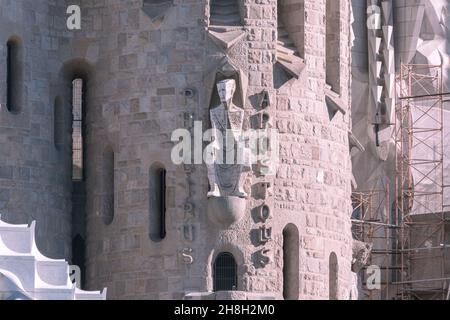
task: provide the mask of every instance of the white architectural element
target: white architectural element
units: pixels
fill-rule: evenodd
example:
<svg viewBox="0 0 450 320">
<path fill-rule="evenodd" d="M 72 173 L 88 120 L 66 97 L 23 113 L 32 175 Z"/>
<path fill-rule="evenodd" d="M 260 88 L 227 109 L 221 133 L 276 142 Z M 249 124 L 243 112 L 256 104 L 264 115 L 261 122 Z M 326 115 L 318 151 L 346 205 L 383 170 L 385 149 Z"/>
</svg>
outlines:
<svg viewBox="0 0 450 320">
<path fill-rule="evenodd" d="M 90 292 L 80 290 L 71 282 L 69 274 L 69 264 L 64 260 L 54 260 L 46 257 L 41 254 L 36 245 L 35 238 L 35 222 L 32 222 L 30 226 L 26 225 L 13 225 L 2 222 L 0 215 L 0 300 L 106 300 L 106 288 L 103 292 L 95 291 Z"/>
<path fill-rule="evenodd" d="M 409 5 L 405 4 L 403 5 L 395 3 L 395 7 L 399 9 L 397 15 L 405 25 L 405 29 L 401 29 L 399 34 L 395 34 L 398 38 L 400 53 L 400 59 L 405 63 L 412 63 L 414 59 L 416 63 L 423 63 L 440 65 L 442 56 L 448 56 L 446 45 L 446 34 L 449 27 L 448 10 L 449 4 L 447 0 L 421 0 L 416 3 Z"/>
<path fill-rule="evenodd" d="M 210 191 L 207 197 L 216 197 L 227 196 L 245 198 L 248 196 L 243 189 L 245 178 L 244 171 L 248 171 L 251 167 L 245 164 L 249 154 L 249 149 L 243 145 L 243 133 L 242 128 L 244 120 L 244 111 L 233 104 L 233 99 L 236 88 L 236 83 L 234 79 L 228 79 L 218 82 L 217 87 L 218 93 L 222 104 L 210 111 L 211 123 L 214 133 L 214 150 L 212 150 L 211 161 L 207 161 L 208 172 L 208 176 L 210 184 Z"/>
<path fill-rule="evenodd" d="M 450 87 L 448 81 L 450 54 L 450 49 L 448 45 L 448 41 L 450 26 L 449 12 L 450 4 L 449 0 L 421 0 L 417 3 L 405 4 L 394 2 L 397 19 L 402 21 L 401 25 L 395 33 L 398 51 L 397 56 L 397 61 L 401 60 L 404 64 L 421 64 L 444 65 L 444 72 L 443 72 L 445 87 Z"/>
</svg>

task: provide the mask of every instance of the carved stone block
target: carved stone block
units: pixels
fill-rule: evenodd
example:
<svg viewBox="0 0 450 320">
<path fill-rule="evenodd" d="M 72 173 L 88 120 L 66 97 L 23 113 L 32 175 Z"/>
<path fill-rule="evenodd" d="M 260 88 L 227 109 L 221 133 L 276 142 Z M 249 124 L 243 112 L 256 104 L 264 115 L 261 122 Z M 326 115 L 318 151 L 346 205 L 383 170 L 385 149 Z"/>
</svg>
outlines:
<svg viewBox="0 0 450 320">
<path fill-rule="evenodd" d="M 186 224 L 182 226 L 181 231 L 182 235 L 182 239 L 187 242 L 193 242 L 195 238 L 195 229 L 194 225 L 190 224 Z"/>
<path fill-rule="evenodd" d="M 263 226 L 259 228 L 258 233 L 258 239 L 259 243 L 264 244 L 272 240 L 272 229 L 271 227 L 267 228 L 266 226 Z"/>
<path fill-rule="evenodd" d="M 258 251 L 255 256 L 256 258 L 256 264 L 264 268 L 264 267 L 273 262 L 273 257 L 270 249 L 267 249 L 265 248 Z"/>
<path fill-rule="evenodd" d="M 260 221 L 265 223 L 267 220 L 271 218 L 271 211 L 270 207 L 266 204 L 264 204 L 257 208 L 257 215 L 260 220 Z"/>
<path fill-rule="evenodd" d="M 194 260 L 194 259 L 192 254 L 194 250 L 191 248 L 183 248 L 180 253 L 180 254 L 183 264 L 189 265 L 193 264 Z"/>
</svg>

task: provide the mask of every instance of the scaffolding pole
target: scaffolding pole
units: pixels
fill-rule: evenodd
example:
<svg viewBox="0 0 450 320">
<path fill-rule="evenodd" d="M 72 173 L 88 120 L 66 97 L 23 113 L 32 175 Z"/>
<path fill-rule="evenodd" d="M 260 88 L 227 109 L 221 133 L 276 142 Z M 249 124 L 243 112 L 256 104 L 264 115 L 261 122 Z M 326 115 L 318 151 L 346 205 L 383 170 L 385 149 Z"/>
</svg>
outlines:
<svg viewBox="0 0 450 320">
<path fill-rule="evenodd" d="M 444 120 L 443 97 L 449 94 L 443 92 L 442 66 L 401 64 L 400 74 L 397 78 L 397 89 L 396 118 L 394 131 L 396 148 L 395 205 L 395 215 L 399 221 L 399 231 L 397 244 L 393 249 L 399 253 L 394 260 L 400 267 L 397 281 L 392 282 L 398 293 L 397 297 L 404 300 L 419 299 L 448 299 L 449 278 L 445 273 L 445 253 L 446 245 L 445 232 L 446 216 L 444 200 L 444 164 Z M 424 272 L 432 272 L 434 277 L 426 278 Z M 431 267 L 425 265 L 432 263 Z"/>
<path fill-rule="evenodd" d="M 367 264 L 369 266 L 375 264 L 379 267 L 382 273 L 381 291 L 371 290 L 367 289 L 367 286 L 363 285 L 363 289 L 364 299 L 371 300 L 386 299 L 389 295 L 389 280 L 392 267 L 390 261 L 393 238 L 390 229 L 398 227 L 392 224 L 390 215 L 389 184 L 381 182 L 378 184 L 384 187 L 378 190 L 362 191 L 353 191 L 352 196 L 353 213 L 352 216 L 352 226 L 353 238 L 362 242 L 374 244 L 377 248 L 372 251 Z M 362 284 L 366 283 L 367 280 L 366 267 L 360 272 Z"/>
</svg>

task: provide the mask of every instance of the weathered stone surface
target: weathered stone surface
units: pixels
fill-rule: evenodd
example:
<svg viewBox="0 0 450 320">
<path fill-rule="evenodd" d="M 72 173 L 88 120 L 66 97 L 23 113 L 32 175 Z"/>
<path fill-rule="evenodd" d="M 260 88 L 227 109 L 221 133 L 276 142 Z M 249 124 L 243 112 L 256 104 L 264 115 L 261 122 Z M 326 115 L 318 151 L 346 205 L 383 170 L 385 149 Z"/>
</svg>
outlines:
<svg viewBox="0 0 450 320">
<path fill-rule="evenodd" d="M 348 48 L 350 23 L 349 0 L 341 0 L 339 48 L 340 52 L 339 101 L 347 112 L 330 120 L 325 102 L 326 78 L 326 4 L 324 0 L 293 0 L 288 2 L 287 16 L 278 18 L 276 0 L 257 0 L 239 1 L 239 11 L 231 11 L 230 28 L 244 28 L 246 35 L 225 52 L 210 39 L 206 28 L 219 21 L 209 17 L 208 1 L 173 1 L 157 24 L 145 17 L 141 0 L 79 1 L 82 11 L 82 30 L 67 31 L 65 14 L 69 1 L 26 0 L 16 1 L 0 0 L 0 58 L 5 57 L 6 43 L 11 35 L 22 37 L 26 61 L 24 105 L 21 114 L 12 114 L 5 110 L 4 62 L 0 62 L 0 207 L 7 221 L 25 223 L 33 219 L 37 220 L 37 241 L 44 252 L 53 257 L 72 258 L 72 238 L 79 233 L 85 241 L 87 287 L 91 289 L 108 287 L 108 299 L 150 299 L 182 297 L 185 293 L 213 291 L 213 261 L 220 252 L 232 252 L 237 264 L 237 290 L 248 292 L 231 294 L 229 298 L 283 298 L 283 229 L 293 223 L 299 232 L 299 299 L 327 299 L 329 295 L 328 273 L 330 253 L 337 253 L 339 268 L 338 298 L 348 299 L 352 281 L 351 263 L 352 251 L 350 216 L 351 171 L 348 137 L 350 123 L 350 57 Z M 244 127 L 251 127 L 250 117 L 261 111 L 257 96 L 266 89 L 272 104 L 264 109 L 280 136 L 280 165 L 275 176 L 263 176 L 251 171 L 244 184 L 244 189 L 249 195 L 241 220 L 223 229 L 208 220 L 208 183 L 206 165 L 196 165 L 189 174 L 170 160 L 172 132 L 180 127 L 185 113 L 189 112 L 208 129 L 209 109 L 217 81 L 229 77 L 235 79 L 242 90 L 235 95 L 235 104 L 244 110 Z M 70 95 L 63 84 L 68 82 L 61 75 L 87 77 L 85 179 L 83 185 L 74 188 L 71 179 Z M 167 189 L 166 236 L 160 243 L 149 239 L 150 169 L 154 163 L 163 164 L 167 172 Z M 101 219 L 102 155 L 106 146 L 111 146 L 115 152 L 114 219 L 108 227 Z M 294 47 L 299 51 L 287 55 L 294 77 L 277 88 L 274 83 L 279 75 L 275 67 L 277 52 Z M 61 95 L 65 110 L 62 148 L 55 147 L 53 132 L 54 102 Z M 270 250 L 272 262 L 256 268 L 251 256 L 262 249 Z M 271 231 L 272 240 L 256 245 L 251 232 L 264 226 Z M 255 220 L 251 211 L 269 202 L 271 219 Z M 193 242 L 179 234 L 180 225 L 196 225 Z M 285 19 L 283 27 L 292 42 L 279 46 L 278 27 L 282 24 L 280 19 Z M 196 205 L 188 214 L 184 211 L 186 202 Z M 193 89 L 193 96 L 185 96 L 186 89 Z M 79 190 L 79 197 L 73 197 L 73 190 Z M 301 17 L 297 22 L 290 11 Z M 258 185 L 266 186 L 260 193 Z"/>
</svg>

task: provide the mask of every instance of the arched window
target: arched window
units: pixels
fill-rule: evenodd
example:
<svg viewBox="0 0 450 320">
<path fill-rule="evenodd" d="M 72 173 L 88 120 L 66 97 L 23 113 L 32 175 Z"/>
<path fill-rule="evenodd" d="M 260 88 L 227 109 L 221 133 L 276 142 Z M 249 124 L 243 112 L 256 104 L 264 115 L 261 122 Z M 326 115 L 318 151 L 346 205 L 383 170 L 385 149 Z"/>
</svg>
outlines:
<svg viewBox="0 0 450 320">
<path fill-rule="evenodd" d="M 224 253 L 220 253 L 216 258 L 214 264 L 214 272 L 213 276 L 214 282 L 214 291 L 232 291 L 237 290 L 237 265 L 235 260 L 232 254 L 226 252 Z"/>
<path fill-rule="evenodd" d="M 23 80 L 23 59 L 22 44 L 20 38 L 13 37 L 8 40 L 7 45 L 6 73 L 7 80 L 6 99 L 6 105 L 8 110 L 13 113 L 18 113 L 22 110 Z"/>
<path fill-rule="evenodd" d="M 166 188 L 167 190 L 166 181 L 166 171 L 163 166 L 155 164 L 151 168 L 149 174 L 149 233 L 150 239 L 156 242 L 163 240 L 166 236 Z"/>
<path fill-rule="evenodd" d="M 84 141 L 83 132 L 83 81 L 81 78 L 73 79 L 72 86 L 72 180 L 77 181 L 83 180 L 83 155 L 84 157 L 83 150 Z"/>
<path fill-rule="evenodd" d="M 106 225 L 110 225 L 114 218 L 114 212 L 115 208 L 114 203 L 114 160 L 115 160 L 113 148 L 109 146 L 105 148 L 103 153 L 102 170 L 102 216 L 103 220 Z"/>
<path fill-rule="evenodd" d="M 63 143 L 64 139 L 64 116 L 63 103 L 62 98 L 58 96 L 58 97 L 55 98 L 54 103 L 54 113 L 53 117 L 54 123 L 53 129 L 54 129 L 53 135 L 54 133 L 54 144 L 57 149 L 61 149 L 60 148 Z"/>
<path fill-rule="evenodd" d="M 299 300 L 299 235 L 297 227 L 293 224 L 289 224 L 284 228 L 283 233 L 283 296 L 285 300 Z"/>
<path fill-rule="evenodd" d="M 210 0 L 210 26 L 242 26 L 240 11 L 240 6 L 241 4 L 239 0 Z"/>
<path fill-rule="evenodd" d="M 338 298 L 338 261 L 337 256 L 333 251 L 330 255 L 329 260 L 329 299 L 332 300 L 337 300 Z"/>
<path fill-rule="evenodd" d="M 326 82 L 335 93 L 340 93 L 340 0 L 326 0 Z"/>
</svg>

